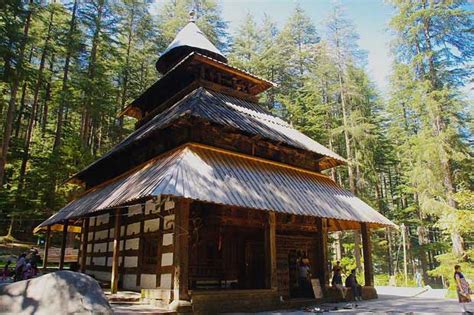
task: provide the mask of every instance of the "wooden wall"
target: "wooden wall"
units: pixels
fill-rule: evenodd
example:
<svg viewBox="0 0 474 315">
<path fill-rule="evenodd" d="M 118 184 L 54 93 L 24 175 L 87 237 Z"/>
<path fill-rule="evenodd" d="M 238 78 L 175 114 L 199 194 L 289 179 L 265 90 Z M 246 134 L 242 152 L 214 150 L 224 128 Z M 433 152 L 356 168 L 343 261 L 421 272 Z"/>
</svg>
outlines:
<svg viewBox="0 0 474 315">
<path fill-rule="evenodd" d="M 122 209 L 122 215 L 120 236 L 119 275 L 119 288 L 129 290 L 152 289 L 157 288 L 172 289 L 173 256 L 174 201 L 168 198 L 164 200 L 149 200 L 144 204 L 134 205 Z M 86 273 L 93 276 L 98 280 L 105 282 L 110 281 L 112 264 L 114 228 L 113 211 L 90 218 L 86 263 Z M 148 250 L 152 250 L 155 255 L 143 255 Z"/>
</svg>

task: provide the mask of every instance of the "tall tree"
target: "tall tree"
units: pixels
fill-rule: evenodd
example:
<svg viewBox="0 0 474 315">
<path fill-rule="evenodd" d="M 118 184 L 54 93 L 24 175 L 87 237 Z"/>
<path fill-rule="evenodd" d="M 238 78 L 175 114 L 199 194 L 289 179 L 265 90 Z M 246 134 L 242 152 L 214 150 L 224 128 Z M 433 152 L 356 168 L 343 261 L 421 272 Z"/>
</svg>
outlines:
<svg viewBox="0 0 474 315">
<path fill-rule="evenodd" d="M 0 190 L 4 183 L 5 169 L 10 143 L 14 117 L 16 109 L 17 93 L 22 81 L 24 72 L 23 65 L 24 61 L 26 44 L 27 44 L 32 17 L 35 7 L 33 0 L 30 0 L 27 8 L 23 9 L 17 8 L 22 2 L 12 2 L 10 9 L 15 12 L 20 13 L 21 11 L 23 18 L 23 33 L 21 37 L 10 38 L 11 43 L 15 48 L 16 61 L 12 55 L 6 55 L 4 67 L 4 74 L 8 77 L 10 85 L 10 92 L 6 119 L 5 119 L 0 156 Z M 16 18 L 16 16 L 10 16 L 10 18 Z M 15 64 L 14 69 L 13 68 L 12 64 Z"/>
<path fill-rule="evenodd" d="M 474 53 L 473 35 L 471 31 L 472 23 L 470 13 L 463 9 L 464 1 L 439 2 L 423 0 L 418 2 L 391 1 L 397 11 L 390 24 L 397 36 L 394 50 L 398 64 L 405 64 L 410 68 L 408 73 L 413 84 L 412 102 L 403 105 L 408 106 L 417 118 L 416 126 L 418 133 L 411 138 L 413 144 L 410 148 L 414 155 L 414 168 L 407 174 L 411 183 L 415 190 L 421 209 L 427 213 L 435 215 L 441 219 L 446 216 L 455 216 L 459 215 L 455 198 L 457 164 L 468 157 L 463 153 L 466 149 L 459 126 L 460 113 L 464 105 L 459 95 L 458 87 L 464 84 L 472 75 L 472 68 L 468 66 L 472 61 Z M 452 252 L 459 256 L 464 254 L 464 244 L 461 232 L 454 222 L 446 230 L 451 234 Z M 427 174 L 420 178 L 420 173 Z M 441 188 L 437 183 L 443 183 Z"/>
</svg>

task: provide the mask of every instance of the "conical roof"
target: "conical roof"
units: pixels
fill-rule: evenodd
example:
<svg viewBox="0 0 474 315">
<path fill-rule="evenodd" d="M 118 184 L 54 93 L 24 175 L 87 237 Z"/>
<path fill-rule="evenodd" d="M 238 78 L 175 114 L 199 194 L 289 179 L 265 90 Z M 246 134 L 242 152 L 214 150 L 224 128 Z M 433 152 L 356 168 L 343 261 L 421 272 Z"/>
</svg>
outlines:
<svg viewBox="0 0 474 315">
<path fill-rule="evenodd" d="M 222 62 L 227 62 L 227 58 L 212 44 L 201 30 L 197 26 L 192 20 L 182 29 L 178 33 L 173 41 L 161 55 L 156 64 L 157 70 L 161 73 L 165 73 L 179 61 L 190 53 L 194 51 L 210 57 Z"/>
</svg>

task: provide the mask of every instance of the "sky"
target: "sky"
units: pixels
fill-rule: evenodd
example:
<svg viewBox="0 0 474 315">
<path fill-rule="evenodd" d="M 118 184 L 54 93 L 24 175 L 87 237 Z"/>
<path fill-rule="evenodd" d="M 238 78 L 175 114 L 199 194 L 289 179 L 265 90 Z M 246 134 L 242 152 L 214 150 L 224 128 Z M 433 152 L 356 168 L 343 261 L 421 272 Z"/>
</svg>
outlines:
<svg viewBox="0 0 474 315">
<path fill-rule="evenodd" d="M 346 10 L 347 17 L 351 19 L 360 37 L 359 46 L 368 52 L 368 61 L 367 68 L 369 75 L 383 94 L 388 93 L 388 77 L 390 73 L 392 61 L 389 51 L 389 46 L 391 38 L 388 28 L 388 24 L 393 11 L 390 5 L 383 0 L 341 0 L 340 2 Z M 292 12 L 297 2 L 313 21 L 321 34 L 324 21 L 334 0 L 217 0 L 221 5 L 223 19 L 229 22 L 229 32 L 232 36 L 242 22 L 247 13 L 251 13 L 261 23 L 264 14 L 270 15 L 280 28 Z M 159 6 L 161 0 L 156 0 L 155 6 Z"/>
</svg>

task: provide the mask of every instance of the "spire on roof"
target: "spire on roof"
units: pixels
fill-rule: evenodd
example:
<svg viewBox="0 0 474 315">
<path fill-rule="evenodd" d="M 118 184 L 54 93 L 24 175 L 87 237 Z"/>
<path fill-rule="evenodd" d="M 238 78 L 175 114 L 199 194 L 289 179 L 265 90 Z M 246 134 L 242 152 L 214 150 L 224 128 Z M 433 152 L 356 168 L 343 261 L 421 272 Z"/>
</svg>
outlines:
<svg viewBox="0 0 474 315">
<path fill-rule="evenodd" d="M 202 54 L 215 59 L 219 61 L 227 63 L 227 59 L 209 40 L 205 35 L 197 26 L 195 22 L 195 12 L 191 10 L 189 22 L 184 28 L 180 30 L 172 42 L 162 54 L 156 63 L 156 67 L 159 72 L 164 74 L 176 64 L 190 53 L 193 52 L 198 52 Z"/>
<path fill-rule="evenodd" d="M 189 13 L 189 22 L 193 22 L 194 24 L 195 20 L 195 11 L 193 10 L 192 9 Z"/>
</svg>

